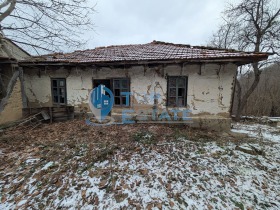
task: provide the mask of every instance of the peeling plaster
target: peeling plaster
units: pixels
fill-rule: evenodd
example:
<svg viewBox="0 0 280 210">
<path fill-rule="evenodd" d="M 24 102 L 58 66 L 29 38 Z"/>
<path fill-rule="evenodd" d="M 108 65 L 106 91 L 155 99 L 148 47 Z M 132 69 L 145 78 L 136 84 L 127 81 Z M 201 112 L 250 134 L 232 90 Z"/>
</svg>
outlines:
<svg viewBox="0 0 280 210">
<path fill-rule="evenodd" d="M 114 69 L 107 67 L 100 68 L 96 67 L 88 67 L 84 69 L 77 67 L 72 68 L 70 71 L 63 68 L 53 71 L 49 69 L 39 78 L 35 71 L 25 69 L 24 76 L 25 76 L 27 97 L 33 105 L 47 104 L 51 105 L 51 78 L 66 78 L 67 96 L 67 103 L 75 107 L 76 111 L 80 109 L 85 109 L 82 107 L 87 107 L 89 93 L 93 86 L 92 79 L 104 79 L 129 77 L 131 82 L 132 102 L 131 107 L 144 111 L 152 108 L 155 102 L 153 98 L 154 93 L 160 94 L 161 98 L 156 103 L 158 110 L 166 109 L 167 85 L 167 80 L 163 75 L 176 76 L 182 75 L 188 77 L 188 84 L 187 107 L 191 110 L 193 115 L 198 115 L 201 113 L 208 113 L 212 115 L 217 115 L 226 113 L 228 115 L 231 105 L 231 98 L 237 66 L 233 64 L 221 65 L 213 64 L 193 65 L 187 64 L 183 64 L 162 66 L 150 68 L 147 66 L 137 66 L 129 68 L 120 68 Z M 118 109 L 114 107 L 112 112 Z M 201 70 L 201 76 L 199 73 Z"/>
</svg>

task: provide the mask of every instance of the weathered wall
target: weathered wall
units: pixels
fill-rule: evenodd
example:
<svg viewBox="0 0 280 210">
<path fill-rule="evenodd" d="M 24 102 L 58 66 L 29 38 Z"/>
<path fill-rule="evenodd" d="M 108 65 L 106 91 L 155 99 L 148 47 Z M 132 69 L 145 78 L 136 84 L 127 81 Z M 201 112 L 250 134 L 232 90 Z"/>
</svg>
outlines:
<svg viewBox="0 0 280 210">
<path fill-rule="evenodd" d="M 21 119 L 22 115 L 22 105 L 21 86 L 19 78 L 16 84 L 13 89 L 11 96 L 9 98 L 8 103 L 0 114 L 0 124 L 2 124 L 10 122 Z M 8 49 L 11 56 L 17 60 L 23 60 L 31 56 L 29 54 L 14 43 L 11 41 L 6 39 L 3 41 L 6 48 Z M 2 79 L 3 85 L 6 90 L 14 72 L 14 68 L 19 66 L 16 64 L 5 63 L 1 63 L 0 66 L 0 75 Z M 5 50 L 0 45 L 0 56 L 2 57 L 6 57 L 8 58 L 9 56 Z M 0 99 L 4 98 L 6 96 L 6 92 L 1 90 L 0 91 Z"/>
<path fill-rule="evenodd" d="M 18 79 L 15 85 L 11 95 L 9 99 L 7 104 L 4 109 L 0 114 L 0 125 L 3 124 L 21 119 L 22 115 L 22 102 L 21 91 L 21 87 L 20 80 Z"/>
<path fill-rule="evenodd" d="M 0 124 L 4 124 L 5 123 L 10 122 L 21 119 L 22 115 L 22 101 L 21 88 L 21 84 L 19 78 L 18 78 L 16 83 L 8 100 L 8 102 L 4 109 L 0 114 Z M 5 88 L 5 90 L 0 90 L 0 99 L 4 98 L 6 95 L 7 88 L 10 81 L 14 73 L 13 65 L 9 64 L 1 64 L 0 71 L 1 76 L 3 84 Z"/>
<path fill-rule="evenodd" d="M 29 107 L 52 106 L 51 87 L 51 78 L 66 78 L 67 94 L 67 104 L 75 106 L 75 111 L 88 110 L 88 96 L 93 86 L 92 79 L 103 79 L 129 77 L 131 82 L 132 102 L 132 107 L 136 110 L 150 110 L 154 103 L 151 97 L 145 97 L 145 94 L 150 94 L 157 93 L 162 96 L 158 103 L 158 109 L 165 109 L 167 86 L 167 81 L 166 76 L 188 76 L 188 81 L 187 108 L 191 110 L 193 116 L 212 118 L 229 118 L 229 113 L 231 106 L 231 101 L 234 79 L 237 66 L 233 64 L 221 65 L 214 64 L 196 65 L 183 65 L 170 65 L 163 67 L 150 68 L 142 66 L 138 66 L 127 69 L 121 68 L 116 69 L 106 68 L 97 69 L 93 68 L 84 68 L 86 69 L 74 68 L 67 70 L 62 68 L 55 70 L 49 70 L 41 71 L 40 76 L 36 71 L 24 68 L 25 84 L 26 92 L 29 102 Z M 112 111 L 113 114 L 121 113 L 121 109 L 115 107 Z"/>
<path fill-rule="evenodd" d="M 29 57 L 30 57 L 30 55 L 18 46 L 12 42 L 8 40 L 5 40 L 4 43 L 6 47 L 10 52 L 15 59 L 19 60 L 23 60 Z M 5 51 L 0 47 L 0 56 L 5 57 L 9 57 Z"/>
</svg>

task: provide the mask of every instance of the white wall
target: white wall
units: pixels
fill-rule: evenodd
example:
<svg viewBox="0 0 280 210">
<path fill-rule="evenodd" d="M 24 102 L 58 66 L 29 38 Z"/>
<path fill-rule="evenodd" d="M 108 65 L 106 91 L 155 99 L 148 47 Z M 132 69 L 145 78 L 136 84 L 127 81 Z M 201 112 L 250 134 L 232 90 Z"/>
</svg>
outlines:
<svg viewBox="0 0 280 210">
<path fill-rule="evenodd" d="M 69 105 L 74 105 L 77 111 L 88 106 L 88 95 L 92 88 L 92 79 L 118 78 L 123 77 L 129 77 L 131 81 L 131 92 L 133 92 L 132 103 L 132 107 L 151 107 L 154 102 L 143 96 L 148 93 L 159 93 L 162 97 L 159 103 L 159 108 L 165 108 L 167 85 L 166 75 L 173 76 L 188 76 L 188 88 L 187 101 L 188 107 L 192 112 L 192 114 L 213 114 L 228 115 L 230 110 L 234 79 L 237 68 L 235 64 L 219 65 L 215 64 L 195 65 L 189 65 L 185 64 L 183 68 L 182 65 L 169 65 L 165 67 L 146 68 L 139 66 L 127 69 L 121 68 L 114 69 L 108 68 L 94 69 L 96 68 L 87 68 L 83 69 L 77 68 L 73 68 L 70 70 L 62 69 L 41 71 L 40 78 L 35 71 L 25 68 L 24 72 L 25 78 L 25 86 L 30 107 L 52 106 L 51 87 L 51 78 L 66 78 L 67 92 L 67 101 Z M 117 112 L 118 109 L 113 109 Z"/>
</svg>

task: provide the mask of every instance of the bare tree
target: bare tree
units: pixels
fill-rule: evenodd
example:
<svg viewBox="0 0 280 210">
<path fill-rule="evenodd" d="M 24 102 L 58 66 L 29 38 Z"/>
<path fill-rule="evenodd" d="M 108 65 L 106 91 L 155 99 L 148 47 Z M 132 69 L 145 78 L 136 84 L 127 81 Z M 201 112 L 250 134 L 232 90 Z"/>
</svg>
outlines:
<svg viewBox="0 0 280 210">
<path fill-rule="evenodd" d="M 269 62 L 273 62 L 277 59 L 279 59 L 280 45 L 280 6 L 278 0 L 242 0 L 242 2 L 236 5 L 230 4 L 223 14 L 224 23 L 220 27 L 217 33 L 213 35 L 210 45 L 218 47 L 229 48 L 233 48 L 246 51 L 252 51 L 256 53 L 263 52 L 269 52 L 275 55 Z M 240 115 L 246 104 L 248 99 L 257 86 L 259 82 L 262 71 L 262 67 L 268 63 L 266 62 L 258 62 L 251 64 L 249 71 L 253 71 L 254 75 L 254 79 L 249 89 L 242 94 L 238 107 L 236 115 L 236 121 L 240 120 Z M 237 81 L 237 89 L 241 87 Z"/>
<path fill-rule="evenodd" d="M 77 48 L 86 43 L 86 40 L 81 39 L 80 35 L 86 30 L 92 29 L 93 23 L 91 19 L 91 15 L 94 11 L 94 8 L 89 6 L 88 0 L 0 0 L 0 31 L 2 35 L 1 42 L 2 44 L 4 42 L 6 37 L 23 47 L 39 54 L 43 52 L 58 51 L 64 51 L 70 48 Z"/>
<path fill-rule="evenodd" d="M 280 116 L 280 77 L 280 69 L 278 65 L 274 64 L 262 70 L 262 73 L 258 85 L 247 101 L 247 103 L 243 111 L 243 114 L 247 115 L 260 116 L 258 117 L 265 116 L 269 116 L 273 117 Z M 249 74 L 242 74 L 239 79 L 242 87 L 242 90 L 246 91 L 250 86 L 253 82 L 254 78 L 253 72 L 249 72 Z"/>
<path fill-rule="evenodd" d="M 82 47 L 86 42 L 86 40 L 81 39 L 80 35 L 86 30 L 92 29 L 93 24 L 91 19 L 91 15 L 94 11 L 94 7 L 88 6 L 89 2 L 86 0 L 0 0 L 0 55 L 3 50 L 5 57 L 14 58 L 13 52 L 8 47 L 10 40 L 19 45 L 28 51 L 39 54 L 56 51 L 66 51 L 72 48 Z M 0 112 L 2 112 L 7 104 L 9 98 L 18 79 L 23 83 L 22 71 L 20 68 L 14 69 L 13 75 L 4 75 L 10 70 L 6 67 L 1 65 L 0 72 Z M 4 77 L 6 82 L 2 81 Z"/>
</svg>

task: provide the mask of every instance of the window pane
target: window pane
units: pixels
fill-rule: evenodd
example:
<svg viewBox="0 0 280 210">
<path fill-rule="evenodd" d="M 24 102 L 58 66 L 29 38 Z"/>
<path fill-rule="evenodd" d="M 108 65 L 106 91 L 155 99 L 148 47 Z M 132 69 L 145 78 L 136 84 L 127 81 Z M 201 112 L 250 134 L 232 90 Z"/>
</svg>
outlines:
<svg viewBox="0 0 280 210">
<path fill-rule="evenodd" d="M 66 83 L 65 79 L 52 79 L 52 91 L 53 99 L 53 103 L 66 104 L 67 99 L 66 96 L 66 90 L 65 85 L 66 87 Z"/>
<path fill-rule="evenodd" d="M 114 88 L 120 88 L 120 80 L 114 80 Z"/>
<path fill-rule="evenodd" d="M 184 106 L 184 98 L 183 97 L 179 97 L 178 100 L 178 106 Z"/>
<path fill-rule="evenodd" d="M 122 97 L 122 105 L 124 105 L 125 107 L 126 103 L 126 97 Z"/>
<path fill-rule="evenodd" d="M 171 106 L 176 106 L 176 98 L 175 97 L 171 97 L 170 96 L 168 105 Z"/>
<path fill-rule="evenodd" d="M 60 80 L 59 83 L 60 86 L 65 86 L 64 81 L 65 80 Z"/>
<path fill-rule="evenodd" d="M 115 96 L 120 96 L 120 89 L 115 89 Z"/>
<path fill-rule="evenodd" d="M 181 107 L 186 105 L 186 100 L 187 88 L 186 83 L 187 85 L 187 77 L 179 76 L 177 77 L 169 77 L 168 80 L 169 89 L 168 92 L 168 106 L 177 106 Z"/>
<path fill-rule="evenodd" d="M 55 96 L 59 95 L 58 94 L 57 88 L 53 88 L 53 95 Z"/>
<path fill-rule="evenodd" d="M 59 94 L 62 96 L 64 96 L 65 92 L 65 89 L 63 88 L 59 88 Z"/>
<path fill-rule="evenodd" d="M 115 103 L 116 105 L 120 105 L 120 97 L 115 97 Z"/>
<path fill-rule="evenodd" d="M 114 86 L 114 91 L 115 101 L 115 105 L 120 105 L 125 106 L 126 104 L 126 97 L 121 95 L 121 92 L 129 92 L 129 79 L 115 79 L 113 80 Z"/>
<path fill-rule="evenodd" d="M 129 90 L 127 89 L 122 89 L 121 92 L 129 92 Z"/>
<path fill-rule="evenodd" d="M 176 77 L 169 77 L 169 87 L 176 87 Z"/>
<path fill-rule="evenodd" d="M 179 78 L 177 79 L 178 87 L 183 87 L 184 89 L 185 85 L 185 78 Z"/>
<path fill-rule="evenodd" d="M 121 87 L 124 88 L 128 88 L 128 82 L 125 78 L 124 80 L 121 80 Z"/>
<path fill-rule="evenodd" d="M 64 105 L 65 101 L 65 99 L 62 95 L 62 97 L 60 97 L 60 103 L 63 103 Z"/>
<path fill-rule="evenodd" d="M 169 93 L 171 97 L 176 97 L 176 88 L 170 88 L 170 93 Z"/>
<path fill-rule="evenodd" d="M 181 97 L 179 96 L 184 97 L 185 93 L 185 89 L 183 88 L 178 88 L 178 97 Z"/>
<path fill-rule="evenodd" d="M 57 87 L 57 80 L 52 80 L 53 86 L 53 87 Z"/>
</svg>

